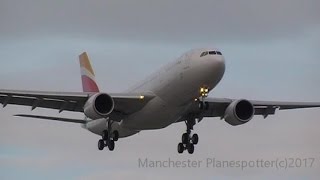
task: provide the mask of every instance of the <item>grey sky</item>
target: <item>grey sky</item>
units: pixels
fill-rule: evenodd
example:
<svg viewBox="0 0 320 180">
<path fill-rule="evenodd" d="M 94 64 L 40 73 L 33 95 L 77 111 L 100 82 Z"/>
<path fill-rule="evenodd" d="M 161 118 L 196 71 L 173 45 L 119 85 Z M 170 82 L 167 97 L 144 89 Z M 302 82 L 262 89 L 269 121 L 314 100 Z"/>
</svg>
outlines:
<svg viewBox="0 0 320 180">
<path fill-rule="evenodd" d="M 3 36 L 10 37 L 15 36 L 34 37 L 65 34 L 69 36 L 79 36 L 114 39 L 133 40 L 175 42 L 202 42 L 238 41 L 245 43 L 244 41 L 252 41 L 264 39 L 269 39 L 289 38 L 303 34 L 314 27 L 318 28 L 320 12 L 317 10 L 320 6 L 320 2 L 316 0 L 309 0 L 305 1 L 295 0 L 278 0 L 263 1 L 247 0 L 241 1 L 221 0 L 215 1 L 209 0 L 193 1 L 169 0 L 157 1 L 139 0 L 135 1 L 111 0 L 107 1 L 101 0 L 88 1 L 84 0 L 71 0 L 61 3 L 56 1 L 30 0 L 25 1 L 7 0 L 2 0 L 1 3 L 0 19 L 2 27 L 0 31 Z"/>
<path fill-rule="evenodd" d="M 66 2 L 36 0 L 17 1 L 13 0 L 0 0 L 0 88 L 15 89 L 66 91 L 81 91 L 81 86 L 77 56 L 83 51 L 88 51 L 92 61 L 100 87 L 107 92 L 119 92 L 151 73 L 156 69 L 192 48 L 216 46 L 225 54 L 227 66 L 227 70 L 223 81 L 209 96 L 269 100 L 320 101 L 320 57 L 319 53 L 320 41 L 320 1 L 315 0 L 297 1 L 299 0 L 265 1 L 244 0 L 237 2 L 227 0 L 219 1 L 133 1 L 71 0 Z M 192 179 L 196 177 L 200 179 L 265 179 L 276 178 L 318 179 L 320 170 L 319 109 L 280 112 L 265 120 L 258 116 L 248 124 L 238 127 L 231 127 L 226 123 L 217 119 L 207 119 L 196 126 L 195 130 L 201 138 L 194 155 L 177 155 L 176 147 L 185 128 L 183 124 L 177 124 L 161 130 L 142 132 L 135 136 L 120 140 L 117 144 L 115 152 L 98 152 L 96 144 L 99 137 L 88 132 L 73 124 L 27 119 L 12 118 L 14 113 L 30 113 L 30 108 L 10 106 L 0 112 L 0 179 L 99 179 L 111 177 L 118 180 L 127 177 L 135 179 Z M 166 160 L 170 158 L 174 160 L 201 160 L 212 157 L 222 160 L 249 160 L 262 159 L 271 160 L 288 157 L 306 158 L 313 157 L 317 159 L 313 168 L 304 168 L 284 170 L 266 169 L 250 169 L 243 171 L 231 168 L 219 169 L 206 168 L 176 169 L 138 169 L 138 158 L 149 158 L 155 160 Z M 57 112 L 38 109 L 31 113 L 57 116 Z M 64 113 L 60 116 L 82 118 L 82 114 Z"/>
</svg>

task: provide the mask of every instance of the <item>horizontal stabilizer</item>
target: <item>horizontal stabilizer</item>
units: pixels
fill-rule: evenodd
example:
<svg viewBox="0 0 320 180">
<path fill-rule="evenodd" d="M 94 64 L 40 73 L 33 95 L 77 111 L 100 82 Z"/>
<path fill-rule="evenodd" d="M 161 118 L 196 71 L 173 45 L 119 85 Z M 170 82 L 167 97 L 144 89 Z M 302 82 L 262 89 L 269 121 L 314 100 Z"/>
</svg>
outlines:
<svg viewBox="0 0 320 180">
<path fill-rule="evenodd" d="M 22 117 L 32 118 L 41 119 L 51 120 L 58 121 L 69 122 L 76 123 L 85 124 L 86 122 L 85 120 L 73 119 L 66 118 L 56 117 L 42 116 L 34 115 L 22 114 L 18 114 L 13 116 Z"/>
</svg>

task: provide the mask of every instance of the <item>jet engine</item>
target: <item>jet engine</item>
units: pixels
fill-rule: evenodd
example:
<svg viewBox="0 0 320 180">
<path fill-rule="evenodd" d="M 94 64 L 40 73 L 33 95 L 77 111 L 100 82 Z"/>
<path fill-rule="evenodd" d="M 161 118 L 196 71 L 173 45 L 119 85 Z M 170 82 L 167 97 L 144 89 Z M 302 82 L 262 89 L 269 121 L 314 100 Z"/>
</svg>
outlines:
<svg viewBox="0 0 320 180">
<path fill-rule="evenodd" d="M 104 93 L 98 93 L 91 96 L 86 103 L 84 107 L 84 114 L 91 119 L 97 119 L 106 117 L 113 111 L 114 107 L 114 102 L 113 98 L 109 95 Z"/>
<path fill-rule="evenodd" d="M 235 126 L 244 124 L 250 121 L 253 117 L 255 113 L 255 111 L 254 107 L 251 102 L 250 102 L 247 100 L 235 100 L 237 101 L 233 101 L 227 108 L 225 112 L 225 116 L 224 117 L 225 121 L 231 125 Z"/>
</svg>

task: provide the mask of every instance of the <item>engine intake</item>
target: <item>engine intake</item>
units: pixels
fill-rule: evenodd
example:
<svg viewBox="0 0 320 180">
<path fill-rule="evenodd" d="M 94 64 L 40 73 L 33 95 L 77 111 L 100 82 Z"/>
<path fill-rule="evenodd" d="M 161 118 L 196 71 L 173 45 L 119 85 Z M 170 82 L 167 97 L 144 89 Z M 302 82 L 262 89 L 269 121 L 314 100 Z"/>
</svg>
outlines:
<svg viewBox="0 0 320 180">
<path fill-rule="evenodd" d="M 253 117 L 255 113 L 255 111 L 254 107 L 251 102 L 250 102 L 247 100 L 235 100 L 237 101 L 233 101 L 228 107 L 225 112 L 225 118 L 224 116 L 225 121 L 231 125 L 235 126 L 244 124 L 250 121 Z"/>
<path fill-rule="evenodd" d="M 114 103 L 113 99 L 110 95 L 103 93 L 97 93 L 89 98 L 84 107 L 84 114 L 91 119 L 97 119 L 101 118 L 106 117 L 113 111 L 114 107 Z"/>
</svg>

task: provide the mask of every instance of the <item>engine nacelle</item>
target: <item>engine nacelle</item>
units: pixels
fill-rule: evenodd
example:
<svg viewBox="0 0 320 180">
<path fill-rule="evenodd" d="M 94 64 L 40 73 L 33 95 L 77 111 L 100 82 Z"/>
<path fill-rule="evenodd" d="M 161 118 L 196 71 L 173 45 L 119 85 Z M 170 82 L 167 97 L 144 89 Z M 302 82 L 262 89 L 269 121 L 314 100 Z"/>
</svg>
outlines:
<svg viewBox="0 0 320 180">
<path fill-rule="evenodd" d="M 104 93 L 99 93 L 95 94 L 89 98 L 84 107 L 84 114 L 91 119 L 97 119 L 106 117 L 113 111 L 114 107 L 114 102 L 113 98 L 109 95 Z"/>
<path fill-rule="evenodd" d="M 225 116 L 224 117 L 225 121 L 231 125 L 235 126 L 244 124 L 250 121 L 253 117 L 255 113 L 255 111 L 254 107 L 251 102 L 250 102 L 247 100 L 235 100 L 237 101 L 233 101 L 227 108 L 225 112 Z"/>
</svg>

